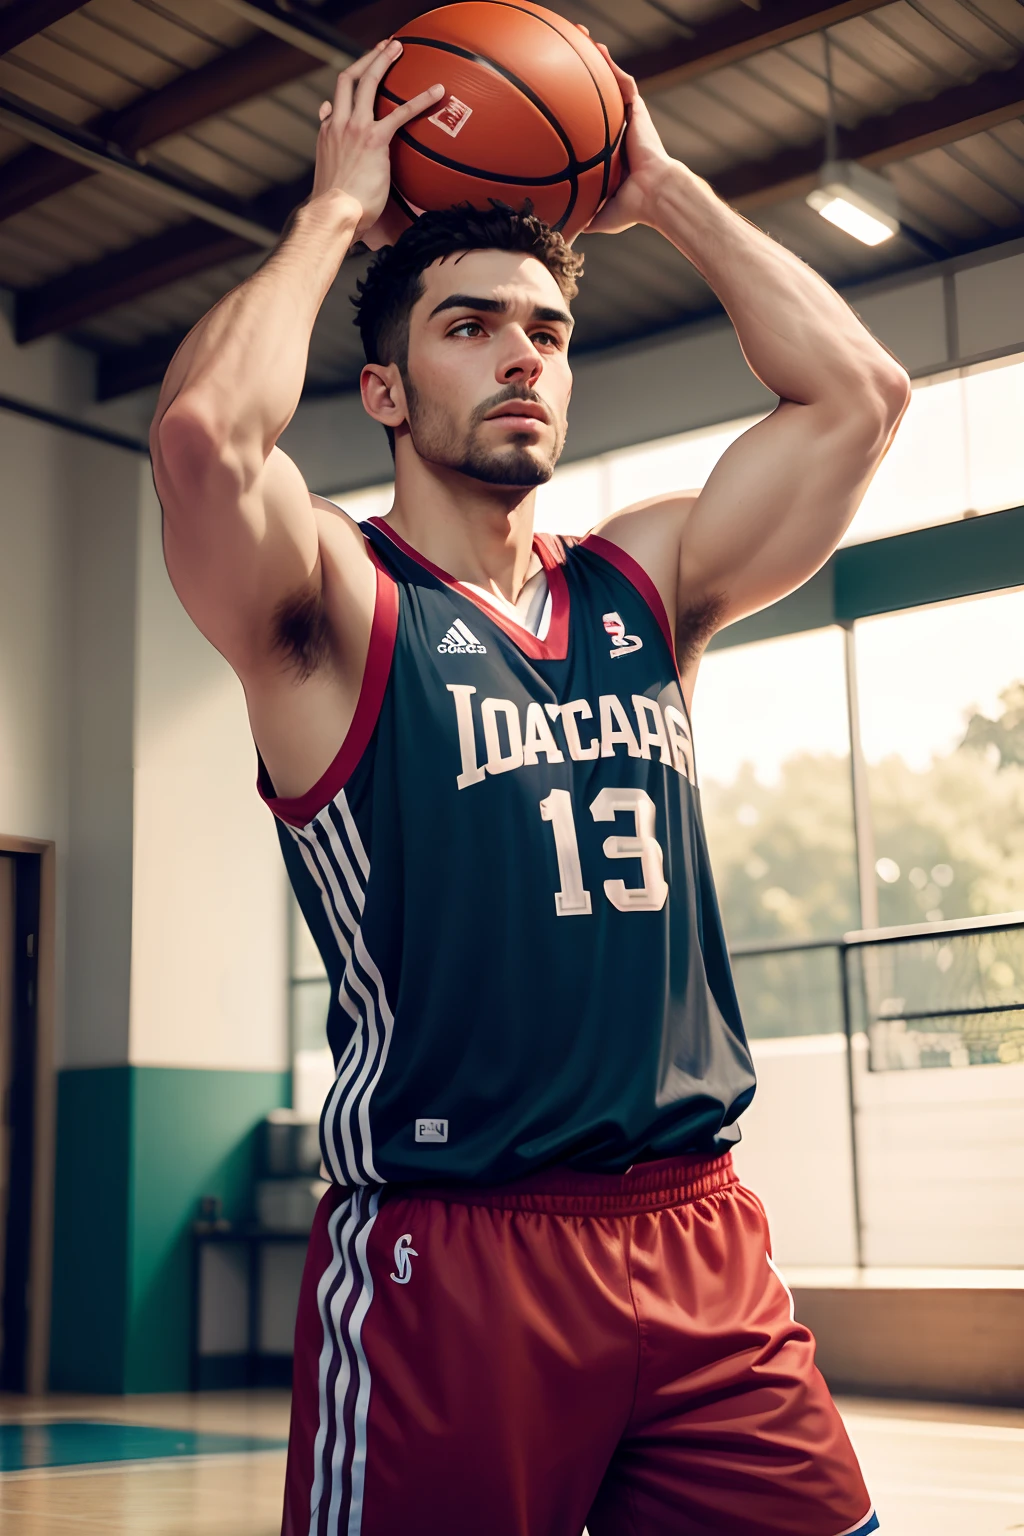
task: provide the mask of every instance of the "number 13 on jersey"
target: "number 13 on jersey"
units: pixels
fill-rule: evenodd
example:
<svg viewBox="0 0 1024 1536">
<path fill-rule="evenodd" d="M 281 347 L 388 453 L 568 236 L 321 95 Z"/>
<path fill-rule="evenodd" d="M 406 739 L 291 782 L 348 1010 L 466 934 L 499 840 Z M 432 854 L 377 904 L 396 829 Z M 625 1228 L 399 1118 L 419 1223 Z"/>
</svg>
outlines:
<svg viewBox="0 0 1024 1536">
<path fill-rule="evenodd" d="M 595 822 L 613 822 L 617 813 L 631 813 L 635 822 L 633 836 L 607 836 L 602 847 L 608 859 L 640 859 L 642 884 L 628 887 L 622 879 L 606 879 L 602 884 L 608 902 L 621 911 L 659 911 L 664 905 L 669 891 L 664 877 L 662 848 L 655 837 L 656 807 L 649 794 L 643 789 L 605 787 L 588 807 Z M 552 824 L 560 886 L 554 897 L 558 916 L 585 915 L 592 913 L 591 893 L 584 885 L 571 796 L 566 789 L 554 789 L 539 803 L 542 819 Z"/>
</svg>

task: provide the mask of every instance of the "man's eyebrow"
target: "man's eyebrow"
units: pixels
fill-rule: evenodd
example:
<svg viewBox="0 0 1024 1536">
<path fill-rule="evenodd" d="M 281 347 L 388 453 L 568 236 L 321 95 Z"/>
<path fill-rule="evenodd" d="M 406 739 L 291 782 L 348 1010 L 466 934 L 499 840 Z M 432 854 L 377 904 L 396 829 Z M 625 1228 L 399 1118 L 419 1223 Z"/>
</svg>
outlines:
<svg viewBox="0 0 1024 1536">
<path fill-rule="evenodd" d="M 446 310 L 463 308 L 492 313 L 506 313 L 508 308 L 507 301 L 493 298 L 478 297 L 462 293 L 455 293 L 443 300 L 432 310 L 428 319 Z"/>
<path fill-rule="evenodd" d="M 457 293 L 449 296 L 440 302 L 430 313 L 427 319 L 432 319 L 438 314 L 451 309 L 467 309 L 487 313 L 507 314 L 509 306 L 507 300 L 481 297 L 462 293 Z M 572 317 L 565 311 L 555 307 L 535 306 L 531 318 L 536 321 L 541 321 L 562 323 L 571 329 L 573 325 Z"/>
</svg>

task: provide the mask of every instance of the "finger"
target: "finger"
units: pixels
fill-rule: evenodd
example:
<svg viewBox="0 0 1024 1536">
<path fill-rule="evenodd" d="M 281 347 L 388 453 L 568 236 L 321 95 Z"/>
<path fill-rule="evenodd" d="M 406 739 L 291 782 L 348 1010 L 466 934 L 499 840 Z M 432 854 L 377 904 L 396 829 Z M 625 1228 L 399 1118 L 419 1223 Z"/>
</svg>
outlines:
<svg viewBox="0 0 1024 1536">
<path fill-rule="evenodd" d="M 577 27 L 582 33 L 588 37 L 590 37 L 590 32 L 588 27 L 580 23 L 576 23 Z"/>
<path fill-rule="evenodd" d="M 609 65 L 614 75 L 625 103 L 629 104 L 637 98 L 638 90 L 635 79 L 616 64 L 606 45 L 598 42 L 597 46 Z"/>
<path fill-rule="evenodd" d="M 385 39 L 339 74 L 335 90 L 333 107 L 334 113 L 341 113 L 341 121 L 346 121 L 352 110 L 355 91 L 359 81 L 365 73 L 378 58 L 389 40 Z M 321 121 L 325 120 L 321 114 Z"/>
<path fill-rule="evenodd" d="M 382 52 L 391 47 L 393 39 L 385 38 L 376 44 L 374 48 L 369 51 L 351 64 L 343 73 L 352 83 L 357 83 L 379 59 Z"/>
<path fill-rule="evenodd" d="M 383 120 L 386 126 L 388 142 L 397 131 L 413 118 L 438 102 L 445 94 L 445 87 L 441 84 L 435 84 L 401 106 L 397 107 Z"/>
<path fill-rule="evenodd" d="M 401 55 L 403 46 L 399 40 L 393 39 L 385 44 L 363 73 L 356 88 L 353 103 L 353 113 L 357 112 L 372 120 L 374 102 L 380 82 L 385 74 Z"/>
<path fill-rule="evenodd" d="M 333 112 L 333 107 L 332 102 L 325 100 L 321 105 L 319 111 L 319 119 L 322 124 L 329 119 Z"/>
</svg>

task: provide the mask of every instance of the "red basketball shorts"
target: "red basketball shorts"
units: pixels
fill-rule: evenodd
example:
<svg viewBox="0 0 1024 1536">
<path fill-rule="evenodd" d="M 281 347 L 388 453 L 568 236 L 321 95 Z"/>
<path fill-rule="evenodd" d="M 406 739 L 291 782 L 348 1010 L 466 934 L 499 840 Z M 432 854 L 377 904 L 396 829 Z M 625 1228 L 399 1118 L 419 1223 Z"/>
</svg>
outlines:
<svg viewBox="0 0 1024 1536">
<path fill-rule="evenodd" d="M 307 1259 L 297 1322 L 293 1402 L 283 1536 L 580 1536 L 585 1524 L 592 1536 L 864 1536 L 878 1526 L 853 1450 L 814 1360 L 814 1339 L 793 1317 L 791 1297 L 771 1262 L 764 1208 L 737 1180 L 729 1157 L 640 1163 L 622 1177 L 555 1171 L 491 1191 L 330 1190 L 318 1210 Z"/>
</svg>

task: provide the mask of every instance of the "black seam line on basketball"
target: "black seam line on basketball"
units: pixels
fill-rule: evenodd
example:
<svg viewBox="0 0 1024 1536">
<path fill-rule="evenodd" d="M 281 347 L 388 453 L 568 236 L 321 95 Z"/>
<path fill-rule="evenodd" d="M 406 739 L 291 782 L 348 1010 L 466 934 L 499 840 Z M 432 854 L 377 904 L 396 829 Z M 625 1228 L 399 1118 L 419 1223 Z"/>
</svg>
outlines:
<svg viewBox="0 0 1024 1536">
<path fill-rule="evenodd" d="M 602 92 L 588 64 L 581 54 L 576 53 L 591 79 L 597 94 L 603 117 L 605 146 L 604 153 L 606 157 L 602 185 L 601 202 L 605 201 L 610 173 L 611 153 L 609 120 Z M 486 0 L 486 3 L 492 3 L 505 8 L 514 9 L 541 22 L 555 32 L 564 41 L 568 41 L 560 31 L 544 17 L 506 0 Z M 594 157 L 594 164 L 598 163 L 598 157 Z"/>
<path fill-rule="evenodd" d="M 574 147 L 555 116 L 529 85 L 504 66 L 486 57 L 458 45 L 428 38 L 406 35 L 401 38 L 404 47 L 412 44 L 447 52 L 490 69 L 512 84 L 535 106 L 555 132 L 562 143 L 568 160 L 574 159 Z"/>
<path fill-rule="evenodd" d="M 516 177 L 465 165 L 450 159 L 439 152 L 431 150 L 421 145 L 402 130 L 395 136 L 402 138 L 412 151 L 433 162 L 455 171 L 472 180 L 505 186 L 524 188 L 565 184 L 569 189 L 568 202 L 559 220 L 549 226 L 556 231 L 561 231 L 573 208 L 578 195 L 578 180 L 572 173 L 571 163 L 567 172 L 552 177 L 542 178 Z"/>
<path fill-rule="evenodd" d="M 611 158 L 622 134 L 623 129 L 613 145 L 584 161 L 570 159 L 560 171 L 549 176 L 513 177 L 504 173 L 484 171 L 479 167 L 464 165 L 412 138 L 410 128 L 402 127 L 395 135 L 417 151 L 445 166 L 478 178 L 482 176 L 515 184 L 553 185 L 563 180 L 568 180 L 594 168 L 603 161 L 608 172 Z M 381 88 L 379 92 L 396 105 L 406 105 L 405 101 L 392 92 Z"/>
<path fill-rule="evenodd" d="M 610 168 L 610 161 L 625 129 L 624 122 L 613 144 L 585 161 L 570 159 L 559 173 L 546 177 L 534 176 L 523 178 L 514 178 L 503 173 L 484 172 L 478 167 L 465 166 L 411 138 L 409 128 L 402 127 L 395 135 L 429 158 L 435 159 L 446 167 L 465 172 L 476 177 L 487 175 L 492 179 L 528 183 L 534 185 L 552 185 L 562 180 L 570 180 L 574 174 L 579 175 L 594 168 L 604 160 L 606 171 Z M 380 87 L 378 93 L 397 106 L 405 105 L 407 101 L 385 87 Z"/>
<path fill-rule="evenodd" d="M 456 161 L 439 150 L 424 145 L 412 137 L 407 128 L 400 128 L 395 136 L 421 155 L 447 168 L 476 179 L 484 179 L 511 185 L 552 186 L 564 181 L 569 183 L 585 171 L 595 168 L 603 158 L 603 154 L 587 162 L 569 161 L 565 167 L 558 172 L 546 176 L 516 175 L 488 170 Z"/>
</svg>

